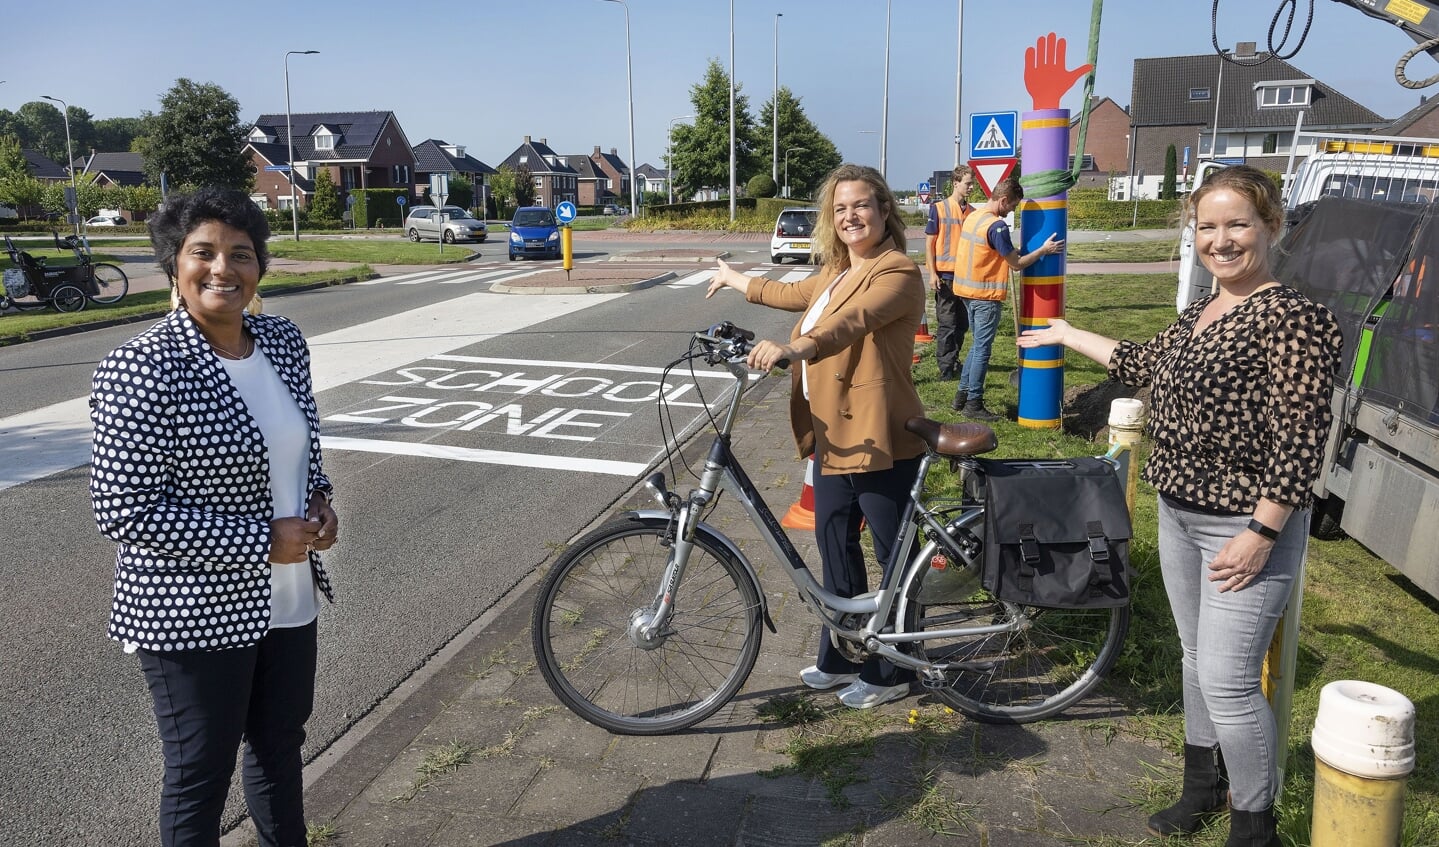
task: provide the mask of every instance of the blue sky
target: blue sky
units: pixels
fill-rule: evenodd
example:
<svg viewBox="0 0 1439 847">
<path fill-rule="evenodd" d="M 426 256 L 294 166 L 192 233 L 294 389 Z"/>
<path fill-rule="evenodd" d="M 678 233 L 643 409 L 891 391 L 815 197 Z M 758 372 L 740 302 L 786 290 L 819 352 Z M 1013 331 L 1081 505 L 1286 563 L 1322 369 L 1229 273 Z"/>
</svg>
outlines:
<svg viewBox="0 0 1439 847">
<path fill-rule="evenodd" d="M 443 137 L 494 166 L 526 136 L 543 137 L 560 153 L 587 153 L 596 145 L 628 155 L 624 11 L 618 3 L 589 0 L 436 3 L 312 0 L 66 2 L 62 8 L 27 0 L 4 0 L 4 48 L 0 53 L 0 107 L 12 110 L 47 93 L 87 109 L 98 119 L 158 110 L 158 98 L 179 76 L 220 85 L 240 101 L 243 120 L 285 109 L 283 55 L 288 50 L 317 49 L 321 55 L 290 57 L 290 86 L 293 111 L 393 110 L 412 143 Z M 849 160 L 878 165 L 884 97 L 885 0 L 734 0 L 736 77 L 756 114 L 774 86 L 775 13 L 781 13 L 779 79 L 800 97 L 807 114 Z M 892 0 L 887 171 L 892 184 L 905 189 L 954 160 L 957 4 L 954 0 Z M 730 4 L 724 0 L 628 0 L 632 47 L 636 159 L 661 166 L 669 119 L 693 113 L 688 90 L 700 80 L 710 57 L 730 66 Z M 1022 80 L 1024 48 L 1051 29 L 1070 41 L 1070 66 L 1084 61 L 1092 3 L 1085 0 L 968 0 L 964 17 L 962 110 L 967 112 L 1031 108 Z M 1393 80 L 1393 64 L 1413 43 L 1404 33 L 1338 3 L 1319 0 L 1307 42 L 1291 63 L 1388 118 L 1416 106 L 1420 94 L 1402 88 Z M 1104 5 L 1096 92 L 1128 106 L 1134 58 L 1210 53 L 1210 0 L 1109 0 Z M 1219 22 L 1220 45 L 1263 40 L 1279 0 L 1221 0 Z M 1410 67 L 1414 79 L 1436 73 L 1434 62 L 1422 55 Z M 74 32 L 74 62 L 66 62 L 62 28 Z M 1077 111 L 1081 81 L 1063 104 Z"/>
</svg>

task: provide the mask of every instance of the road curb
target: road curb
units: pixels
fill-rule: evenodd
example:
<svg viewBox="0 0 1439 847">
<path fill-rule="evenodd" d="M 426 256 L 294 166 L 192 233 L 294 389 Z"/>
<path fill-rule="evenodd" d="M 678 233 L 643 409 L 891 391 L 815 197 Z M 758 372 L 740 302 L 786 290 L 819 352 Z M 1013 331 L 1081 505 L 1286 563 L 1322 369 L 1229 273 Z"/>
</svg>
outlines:
<svg viewBox="0 0 1439 847">
<path fill-rule="evenodd" d="M 672 272 L 666 272 L 657 276 L 640 281 L 611 284 L 549 286 L 508 286 L 501 283 L 493 284 L 489 290 L 496 293 L 531 295 L 576 295 L 621 293 L 644 289 L 674 279 L 676 275 Z"/>
<path fill-rule="evenodd" d="M 719 251 L 713 254 L 704 256 L 689 255 L 677 256 L 661 255 L 657 256 L 649 255 L 628 255 L 610 256 L 606 261 L 619 263 L 632 262 L 636 263 L 653 262 L 684 262 L 702 263 L 722 259 L 729 259 L 732 254 L 728 251 Z"/>
</svg>

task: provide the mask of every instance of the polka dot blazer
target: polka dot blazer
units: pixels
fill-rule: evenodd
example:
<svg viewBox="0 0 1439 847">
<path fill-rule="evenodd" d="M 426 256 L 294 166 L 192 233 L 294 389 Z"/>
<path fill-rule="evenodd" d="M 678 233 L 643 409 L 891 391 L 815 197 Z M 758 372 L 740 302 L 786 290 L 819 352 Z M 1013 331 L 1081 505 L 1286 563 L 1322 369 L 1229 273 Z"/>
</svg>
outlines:
<svg viewBox="0 0 1439 847">
<path fill-rule="evenodd" d="M 1330 401 L 1343 338 L 1332 312 L 1293 289 L 1281 285 L 1257 291 L 1195 335 L 1194 328 L 1210 297 L 1191 304 L 1170 327 L 1145 344 L 1121 341 L 1109 361 L 1109 376 L 1129 385 L 1153 384 L 1149 430 L 1155 448 L 1144 469 L 1144 478 L 1163 494 L 1219 513 L 1250 514 L 1261 498 L 1303 509 L 1311 502 L 1313 484 L 1319 474 L 1332 417 Z"/>
<path fill-rule="evenodd" d="M 261 433 L 221 363 L 187 313 L 181 308 L 108 355 L 94 373 L 90 403 L 94 431 L 90 487 L 95 518 L 102 534 L 118 543 L 113 601 L 108 631 L 111 638 L 156 651 L 224 649 L 254 643 L 267 634 L 270 618 L 270 522 L 272 514 L 267 456 Z M 244 316 L 245 324 L 308 419 L 310 432 L 308 492 L 332 490 L 322 470 L 317 409 L 313 398 L 308 348 L 298 328 L 283 316 Z M 331 583 L 317 552 L 308 554 L 317 586 L 333 602 Z"/>
</svg>

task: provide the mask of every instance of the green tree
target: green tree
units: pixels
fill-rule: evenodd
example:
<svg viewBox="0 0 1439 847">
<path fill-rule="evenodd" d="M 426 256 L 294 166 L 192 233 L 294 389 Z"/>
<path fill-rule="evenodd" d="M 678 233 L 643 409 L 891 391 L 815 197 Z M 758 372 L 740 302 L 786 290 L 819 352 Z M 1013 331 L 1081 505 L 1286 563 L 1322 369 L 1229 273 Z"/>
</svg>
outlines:
<svg viewBox="0 0 1439 847">
<path fill-rule="evenodd" d="M 448 205 L 456 206 L 465 209 L 471 208 L 475 202 L 475 194 L 471 180 L 464 176 L 456 174 L 451 176 L 449 183 Z"/>
<path fill-rule="evenodd" d="M 311 198 L 308 210 L 309 218 L 317 220 L 337 220 L 341 218 L 342 212 L 340 198 L 329 169 L 322 166 L 316 170 Z"/>
<path fill-rule="evenodd" d="M 746 195 L 750 197 L 767 198 L 776 196 L 778 188 L 774 180 L 766 173 L 759 173 L 750 178 L 746 185 Z"/>
<path fill-rule="evenodd" d="M 1177 198 L 1177 154 L 1175 144 L 1169 144 L 1166 150 L 1164 170 L 1159 199 L 1164 200 L 1173 200 Z"/>
<path fill-rule="evenodd" d="M 785 153 L 789 149 L 788 176 L 790 196 L 811 196 L 827 174 L 842 163 L 843 159 L 835 144 L 812 123 L 803 109 L 800 98 L 795 97 L 789 88 L 781 86 L 777 96 L 779 120 L 778 169 L 782 189 L 785 178 Z M 759 137 L 773 139 L 773 120 L 776 98 L 772 97 L 761 107 Z M 766 165 L 772 161 L 771 155 L 763 155 Z M 772 145 L 765 150 L 772 154 Z"/>
<path fill-rule="evenodd" d="M 149 134 L 148 123 L 154 119 L 153 113 L 143 112 L 141 117 L 135 118 L 122 117 L 102 119 L 94 121 L 94 145 L 97 150 L 104 152 L 143 152 L 135 148 L 138 141 L 140 144 Z"/>
<path fill-rule="evenodd" d="M 31 175 L 18 138 L 13 135 L 0 135 L 0 181 L 26 178 Z"/>
<path fill-rule="evenodd" d="M 162 199 L 158 188 L 147 185 L 120 187 L 119 192 L 121 198 L 119 207 L 126 209 L 136 215 L 152 213 L 157 209 Z"/>
<path fill-rule="evenodd" d="M 41 205 L 45 195 L 45 185 L 35 178 L 26 176 L 21 178 L 0 179 L 0 203 L 13 207 L 24 216 Z"/>
<path fill-rule="evenodd" d="M 250 163 L 241 153 L 246 142 L 247 128 L 240 120 L 238 102 L 222 88 L 212 83 L 197 83 L 181 77 L 161 98 L 161 110 L 155 117 L 145 157 L 146 174 L 151 182 L 158 184 L 163 173 L 171 185 L 216 186 L 248 190 L 252 183 Z"/>
<path fill-rule="evenodd" d="M 509 165 L 501 165 L 496 173 L 490 177 L 490 196 L 496 202 L 496 214 L 503 217 L 502 207 L 508 206 L 513 202 L 516 173 Z"/>
<path fill-rule="evenodd" d="M 532 205 L 536 197 L 533 173 L 525 165 L 521 165 L 515 172 L 514 195 L 516 207 Z"/>
<path fill-rule="evenodd" d="M 37 101 L 26 102 L 15 113 L 16 130 L 22 147 L 37 150 L 47 157 L 57 162 L 67 162 L 65 119 L 59 108 L 47 101 Z"/>
<path fill-rule="evenodd" d="M 679 176 L 675 192 L 677 196 L 688 196 L 700 188 L 728 188 L 730 183 L 729 150 L 729 76 L 717 59 L 711 59 L 703 81 L 691 87 L 691 100 L 696 117 L 692 125 L 675 126 L 669 169 Z M 747 97 L 739 93 L 741 86 L 736 85 L 735 104 L 735 133 L 736 185 L 742 185 L 762 167 L 758 156 L 755 123 L 749 109 Z"/>
</svg>

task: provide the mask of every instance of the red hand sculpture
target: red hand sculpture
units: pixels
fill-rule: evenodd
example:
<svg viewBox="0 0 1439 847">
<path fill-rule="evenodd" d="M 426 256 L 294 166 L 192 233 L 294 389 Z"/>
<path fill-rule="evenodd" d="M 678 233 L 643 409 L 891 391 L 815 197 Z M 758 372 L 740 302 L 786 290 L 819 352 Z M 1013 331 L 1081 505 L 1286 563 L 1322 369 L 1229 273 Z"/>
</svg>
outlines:
<svg viewBox="0 0 1439 847">
<path fill-rule="evenodd" d="M 1093 64 L 1086 64 L 1073 70 L 1065 70 L 1067 42 L 1052 32 L 1045 36 L 1041 36 L 1034 47 L 1026 49 L 1024 79 L 1025 85 L 1032 99 L 1034 110 L 1057 109 L 1064 94 L 1068 92 L 1076 80 L 1093 69 Z"/>
</svg>

